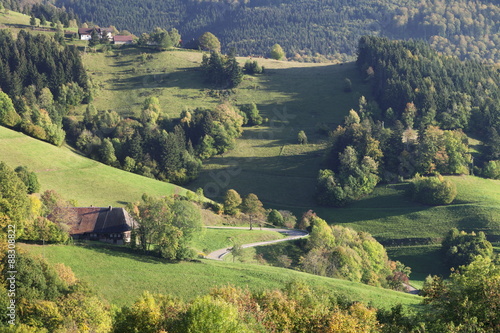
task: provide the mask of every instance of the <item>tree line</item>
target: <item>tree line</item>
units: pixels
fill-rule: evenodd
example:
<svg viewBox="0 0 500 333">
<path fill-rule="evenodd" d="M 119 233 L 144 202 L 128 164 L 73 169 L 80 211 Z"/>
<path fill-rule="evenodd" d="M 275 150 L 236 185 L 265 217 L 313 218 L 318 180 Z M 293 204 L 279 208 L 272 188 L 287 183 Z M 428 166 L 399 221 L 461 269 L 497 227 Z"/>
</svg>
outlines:
<svg viewBox="0 0 500 333">
<path fill-rule="evenodd" d="M 438 126 L 444 130 L 461 130 L 468 134 L 472 134 L 484 140 L 485 148 L 477 158 L 477 165 L 482 167 L 486 162 L 500 159 L 500 136 L 500 77 L 495 69 L 472 60 L 461 61 L 457 58 L 440 55 L 423 42 L 394 42 L 384 38 L 364 37 L 359 41 L 359 52 L 357 64 L 368 80 L 372 82 L 373 93 L 381 109 L 376 111 L 376 119 L 383 120 L 389 125 L 399 120 L 406 129 L 427 130 L 427 138 L 438 134 L 432 126 Z M 410 134 L 407 139 L 412 139 Z"/>
<path fill-rule="evenodd" d="M 82 120 L 72 117 L 65 119 L 65 128 L 69 142 L 73 144 L 86 155 L 101 162 L 149 177 L 180 184 L 188 182 L 196 178 L 201 168 L 202 160 L 223 153 L 234 148 L 237 139 L 242 133 L 242 126 L 258 124 L 262 120 L 255 105 L 241 106 L 241 109 L 228 103 L 223 103 L 212 109 L 197 108 L 193 110 L 184 110 L 178 119 L 169 119 L 163 116 L 160 104 L 156 97 L 147 97 L 144 102 L 139 118 L 123 118 L 112 110 L 98 112 L 92 104 L 88 105 Z"/>
</svg>

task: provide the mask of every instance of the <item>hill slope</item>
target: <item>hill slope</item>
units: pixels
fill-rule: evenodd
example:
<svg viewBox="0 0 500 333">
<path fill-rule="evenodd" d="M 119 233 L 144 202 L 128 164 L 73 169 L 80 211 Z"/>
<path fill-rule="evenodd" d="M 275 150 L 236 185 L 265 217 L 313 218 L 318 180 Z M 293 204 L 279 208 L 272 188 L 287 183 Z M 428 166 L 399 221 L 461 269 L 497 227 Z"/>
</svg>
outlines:
<svg viewBox="0 0 500 333">
<path fill-rule="evenodd" d="M 337 223 L 370 233 L 379 240 L 387 244 L 394 242 L 398 244 L 400 240 L 408 238 L 405 242 L 411 245 L 412 239 L 425 238 L 440 238 L 453 227 L 468 231 L 483 231 L 493 240 L 500 238 L 500 181 L 469 176 L 449 176 L 448 178 L 457 185 L 457 197 L 452 205 L 430 207 L 413 202 L 404 195 L 404 185 L 396 185 L 380 186 L 375 189 L 374 193 L 346 208 L 336 209 L 319 208 L 315 211 L 330 223 Z"/>
<path fill-rule="evenodd" d="M 248 264 L 235 264 L 209 260 L 197 262 L 168 263 L 156 258 L 141 256 L 119 248 L 98 244 L 94 246 L 48 246 L 22 245 L 34 254 L 42 254 L 52 263 L 63 263 L 71 267 L 78 278 L 88 281 L 97 293 L 115 305 L 131 304 L 145 290 L 178 296 L 185 300 L 190 300 L 199 295 L 205 294 L 215 286 L 233 285 L 248 288 L 255 291 L 268 289 L 281 288 L 288 282 L 299 279 L 303 280 L 314 288 L 328 294 L 339 294 L 353 300 L 372 302 L 375 306 L 387 308 L 399 303 L 404 305 L 415 306 L 420 303 L 421 298 L 413 295 L 382 289 L 348 281 L 321 277 L 286 269 Z M 92 263 L 87 259 L 91 257 Z"/>
<path fill-rule="evenodd" d="M 81 156 L 67 147 L 59 148 L 0 126 L 0 159 L 14 168 L 20 165 L 28 166 L 32 170 L 36 172 L 42 186 L 42 191 L 49 189 L 54 189 L 68 199 L 74 199 L 82 206 L 106 206 L 110 205 L 122 206 L 129 202 L 140 200 L 143 193 L 159 196 L 176 193 L 180 194 L 185 193 L 186 189 L 167 183 L 158 181 L 110 167 L 100 163 Z"/>
</svg>

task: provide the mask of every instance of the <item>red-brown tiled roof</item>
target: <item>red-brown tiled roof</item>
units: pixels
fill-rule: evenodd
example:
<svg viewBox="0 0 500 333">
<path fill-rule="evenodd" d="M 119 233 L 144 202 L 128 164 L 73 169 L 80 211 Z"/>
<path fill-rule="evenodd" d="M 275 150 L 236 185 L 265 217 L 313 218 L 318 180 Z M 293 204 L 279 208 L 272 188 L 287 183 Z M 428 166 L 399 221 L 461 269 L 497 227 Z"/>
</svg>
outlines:
<svg viewBox="0 0 500 333">
<path fill-rule="evenodd" d="M 122 36 L 116 35 L 118 36 L 114 36 L 114 41 L 117 42 L 117 41 L 120 42 L 129 42 L 133 41 L 133 37 L 131 36 Z"/>
</svg>

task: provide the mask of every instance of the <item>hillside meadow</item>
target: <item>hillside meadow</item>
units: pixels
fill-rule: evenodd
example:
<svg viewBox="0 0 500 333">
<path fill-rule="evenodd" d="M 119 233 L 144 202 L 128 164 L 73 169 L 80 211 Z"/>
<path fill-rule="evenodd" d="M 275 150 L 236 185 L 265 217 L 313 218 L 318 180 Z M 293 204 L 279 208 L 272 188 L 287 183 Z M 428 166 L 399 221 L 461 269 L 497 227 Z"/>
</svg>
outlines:
<svg viewBox="0 0 500 333">
<path fill-rule="evenodd" d="M 187 186 L 191 189 L 204 188 L 207 196 L 213 199 L 220 199 L 228 188 L 233 188 L 244 194 L 254 192 L 266 203 L 290 205 L 313 205 L 312 195 L 317 171 L 322 165 L 324 151 L 328 137 L 323 130 L 336 128 L 351 108 L 357 109 L 359 97 L 370 96 L 369 86 L 356 68 L 354 63 L 339 64 L 335 65 L 279 61 L 262 58 L 237 58 L 241 65 L 249 59 L 257 61 L 266 71 L 260 75 L 245 75 L 241 84 L 227 95 L 222 95 L 205 82 L 200 69 L 203 52 L 188 50 L 174 50 L 159 52 L 144 48 L 132 47 L 119 47 L 107 52 L 87 52 L 83 54 L 83 61 L 90 77 L 98 90 L 93 103 L 99 110 L 113 110 L 124 116 L 137 117 L 146 97 L 154 96 L 159 99 L 164 117 L 177 118 L 182 111 L 202 107 L 212 107 L 226 100 L 236 105 L 255 103 L 263 116 L 268 121 L 259 126 L 246 129 L 232 151 L 204 162 L 204 168 L 197 180 Z M 300 146 L 297 142 L 297 135 L 300 130 L 305 130 L 310 144 Z M 344 91 L 346 77 L 352 81 L 352 92 Z M 76 115 L 82 114 L 85 106 L 73 110 Z"/>
<path fill-rule="evenodd" d="M 351 227 L 357 230 L 369 232 L 380 241 L 390 245 L 394 239 L 397 245 L 397 240 L 405 239 L 406 244 L 411 244 L 412 239 L 426 238 L 430 240 L 442 238 L 452 227 L 469 232 L 474 231 L 482 231 L 493 240 L 500 238 L 500 181 L 470 176 L 447 176 L 445 177 L 456 184 L 458 195 L 452 204 L 444 206 L 426 206 L 411 201 L 404 193 L 405 184 L 393 185 L 382 185 L 376 188 L 372 194 L 346 208 L 334 209 L 316 208 L 316 212 L 330 223 Z"/>
<path fill-rule="evenodd" d="M 50 35 L 54 35 L 55 31 L 34 30 L 30 24 L 30 16 L 18 12 L 7 10 L 9 11 L 0 11 L 0 28 L 6 28 L 11 30 L 15 36 L 19 31 L 23 29 L 28 31 L 32 33 Z M 78 29 L 74 27 L 64 28 L 64 31 L 75 33 L 77 33 Z M 47 24 L 40 28 L 48 29 L 52 29 L 50 26 L 51 22 L 47 20 Z M 37 23 L 41 22 L 37 18 Z"/>
<path fill-rule="evenodd" d="M 342 122 L 349 109 L 357 109 L 360 95 L 372 99 L 369 87 L 353 62 L 339 65 L 289 62 L 255 58 L 265 69 L 265 74 L 253 76 L 246 75 L 241 85 L 224 98 L 237 105 L 254 102 L 269 121 L 259 126 L 247 128 L 233 150 L 205 161 L 199 178 L 186 186 L 191 189 L 203 188 L 209 198 L 221 200 L 226 190 L 232 188 L 241 194 L 256 193 L 267 207 L 291 210 L 298 216 L 311 208 L 330 223 L 340 223 L 373 234 L 378 240 L 389 243 L 394 240 L 413 238 L 440 238 L 452 227 L 470 231 L 483 231 L 489 235 L 500 236 L 500 193 L 497 181 L 467 176 L 450 177 L 457 185 L 459 194 L 455 202 L 450 206 L 430 207 L 411 202 L 404 194 L 404 184 L 378 186 L 375 192 L 345 208 L 326 208 L 317 206 L 314 200 L 317 172 L 326 166 L 324 156 L 328 138 L 318 130 L 324 128 L 333 129 Z M 94 103 L 100 109 L 113 109 L 125 116 L 137 116 L 144 98 L 151 95 L 159 98 L 165 116 L 176 118 L 183 109 L 213 106 L 222 101 L 204 81 L 199 69 L 202 53 L 197 51 L 177 50 L 159 52 L 139 48 L 123 47 L 107 53 L 88 53 L 84 55 L 84 62 L 93 80 L 101 87 Z M 310 143 L 303 145 L 297 144 L 297 134 L 301 129 L 305 131 Z M 343 90 L 345 77 L 352 81 L 352 90 L 349 94 Z M 142 61 L 141 53 L 148 53 L 151 59 Z M 249 58 L 238 58 L 241 64 Z"/>
<path fill-rule="evenodd" d="M 250 243 L 280 239 L 285 237 L 284 235 L 278 232 L 265 230 L 243 230 L 217 229 L 205 228 L 202 234 L 194 239 L 191 246 L 199 252 L 205 254 L 207 254 L 213 251 L 231 246 L 235 244 L 246 244 Z"/>
<path fill-rule="evenodd" d="M 79 206 L 123 206 L 130 202 L 139 201 L 144 193 L 156 196 L 161 196 L 173 194 L 183 194 L 187 191 L 180 187 L 114 168 L 82 156 L 69 147 L 57 147 L 0 126 L 0 160 L 13 168 L 23 165 L 36 172 L 41 184 L 41 191 L 52 189 L 57 191 L 67 200 L 72 199 L 76 200 Z"/>
<path fill-rule="evenodd" d="M 42 255 L 51 263 L 63 263 L 72 268 L 77 277 L 88 282 L 101 297 L 118 306 L 130 304 L 146 290 L 156 293 L 172 294 L 186 300 L 191 300 L 197 296 L 205 294 L 217 286 L 234 285 L 256 291 L 281 288 L 291 281 L 302 280 L 319 292 L 342 296 L 348 299 L 372 304 L 377 307 L 388 308 L 397 304 L 418 308 L 421 298 L 413 295 L 382 289 L 348 281 L 321 277 L 286 269 L 250 264 L 229 263 L 204 259 L 192 262 L 170 263 L 158 258 L 136 254 L 125 248 L 89 243 L 81 246 L 54 245 L 50 246 L 30 245 L 23 244 L 22 248 L 34 254 Z"/>
</svg>

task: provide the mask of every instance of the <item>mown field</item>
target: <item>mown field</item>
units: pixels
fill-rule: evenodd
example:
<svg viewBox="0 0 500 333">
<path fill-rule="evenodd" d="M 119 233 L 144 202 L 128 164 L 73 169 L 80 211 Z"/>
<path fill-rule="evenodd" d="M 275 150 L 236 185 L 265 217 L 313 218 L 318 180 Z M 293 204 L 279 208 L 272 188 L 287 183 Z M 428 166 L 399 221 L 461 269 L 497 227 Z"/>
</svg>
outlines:
<svg viewBox="0 0 500 333">
<path fill-rule="evenodd" d="M 231 246 L 235 244 L 245 244 L 263 241 L 281 239 L 285 237 L 284 235 L 274 231 L 260 230 L 242 230 L 220 229 L 216 229 L 206 228 L 202 235 L 201 235 L 193 240 L 192 247 L 202 253 L 207 254 L 213 251 Z"/>
<path fill-rule="evenodd" d="M 202 260 L 195 262 L 169 263 L 161 259 L 135 254 L 122 248 L 95 244 L 84 246 L 66 246 L 62 245 L 44 246 L 23 244 L 22 247 L 32 253 L 42 255 L 51 263 L 64 263 L 72 268 L 78 278 L 88 281 L 100 296 L 112 303 L 119 306 L 130 304 L 145 290 L 160 293 L 171 294 L 187 300 L 206 293 L 216 286 L 233 285 L 257 291 L 284 287 L 290 281 L 303 280 L 319 292 L 334 295 L 341 295 L 350 299 L 372 304 L 377 307 L 390 307 L 396 304 L 402 304 L 416 308 L 422 299 L 418 296 L 387 290 L 347 281 L 316 276 L 291 270 L 259 265 L 231 263 L 207 260 Z"/>
<path fill-rule="evenodd" d="M 442 255 L 440 251 L 440 245 L 418 245 L 415 246 L 388 247 L 387 252 L 391 260 L 397 260 L 402 262 L 407 266 L 411 267 L 410 284 L 414 287 L 418 289 L 422 288 L 425 278 L 430 275 L 437 275 L 445 278 L 449 276 L 450 272 L 445 266 L 442 260 Z"/>
<path fill-rule="evenodd" d="M 42 190 L 54 189 L 68 199 L 75 199 L 80 206 L 106 206 L 110 205 L 117 206 L 123 206 L 130 202 L 139 201 L 143 193 L 158 196 L 174 194 L 184 194 L 186 190 L 177 186 L 120 170 L 83 157 L 68 147 L 59 148 L 0 126 L 0 161 L 6 162 L 12 168 L 22 165 L 27 166 L 37 174 L 41 184 Z"/>
</svg>

